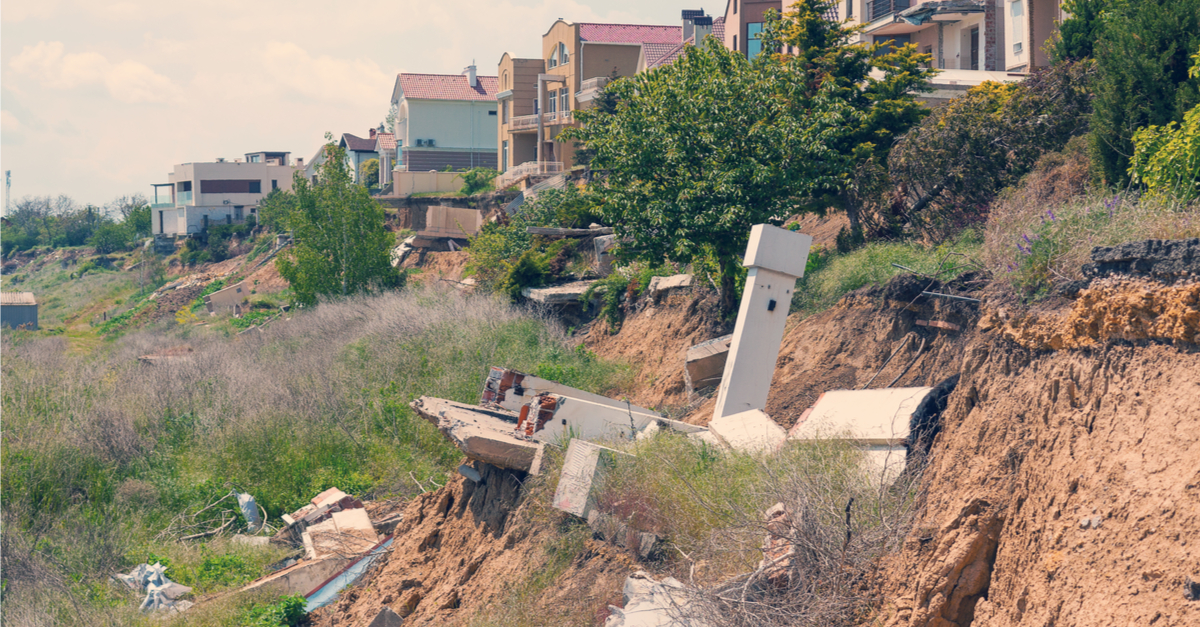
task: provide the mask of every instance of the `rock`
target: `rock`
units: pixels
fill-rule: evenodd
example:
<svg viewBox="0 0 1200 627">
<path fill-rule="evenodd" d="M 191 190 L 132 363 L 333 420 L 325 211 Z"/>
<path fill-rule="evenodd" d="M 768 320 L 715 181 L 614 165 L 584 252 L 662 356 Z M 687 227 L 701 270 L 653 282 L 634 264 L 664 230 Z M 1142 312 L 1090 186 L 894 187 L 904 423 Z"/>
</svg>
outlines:
<svg viewBox="0 0 1200 627">
<path fill-rule="evenodd" d="M 1185 598 L 1190 601 L 1200 601 L 1200 582 L 1193 582 L 1190 577 L 1185 579 L 1184 590 L 1185 588 Z"/>
<path fill-rule="evenodd" d="M 652 298 L 656 298 L 661 293 L 673 289 L 690 287 L 693 283 L 693 276 L 689 274 L 680 274 L 672 276 L 664 277 L 660 276 L 651 278 L 648 287 L 648 293 Z"/>
<path fill-rule="evenodd" d="M 1146 240 L 1126 243 L 1112 247 L 1095 247 L 1091 254 L 1092 263 L 1084 264 L 1081 269 L 1083 274 L 1090 279 L 1114 275 L 1131 275 L 1148 277 L 1167 282 L 1200 274 L 1200 237 L 1181 240 Z"/>
<path fill-rule="evenodd" d="M 403 623 L 403 619 L 388 607 L 383 607 L 373 620 L 369 623 L 368 627 L 400 627 Z"/>
<path fill-rule="evenodd" d="M 670 577 L 665 578 L 660 582 L 655 582 L 645 571 L 638 571 L 627 578 L 624 587 L 624 608 L 609 607 L 611 613 L 605 623 L 605 627 L 706 627 L 710 623 L 691 616 L 696 611 L 688 590 L 678 581 Z"/>
</svg>

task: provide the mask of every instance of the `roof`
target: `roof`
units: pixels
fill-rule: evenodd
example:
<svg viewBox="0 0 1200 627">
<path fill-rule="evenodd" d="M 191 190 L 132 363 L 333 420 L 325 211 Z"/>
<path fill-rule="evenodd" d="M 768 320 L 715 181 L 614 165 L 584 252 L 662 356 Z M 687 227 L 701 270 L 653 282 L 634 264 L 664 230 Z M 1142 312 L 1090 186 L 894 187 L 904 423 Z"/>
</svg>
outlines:
<svg viewBox="0 0 1200 627">
<path fill-rule="evenodd" d="M 378 150 L 395 150 L 397 146 L 396 140 L 394 134 L 390 133 L 379 133 L 376 135 L 377 147 Z"/>
<path fill-rule="evenodd" d="M 35 305 L 37 304 L 33 293 L 29 292 L 0 292 L 0 306 L 23 305 Z"/>
<path fill-rule="evenodd" d="M 342 136 L 342 141 L 348 150 L 359 152 L 375 152 L 375 143 L 374 139 L 361 138 L 345 132 Z"/>
<path fill-rule="evenodd" d="M 579 34 L 581 41 L 603 43 L 678 44 L 682 38 L 682 26 L 666 26 L 615 24 L 579 23 Z"/>
<path fill-rule="evenodd" d="M 663 59 L 669 55 L 677 56 L 682 44 L 677 42 L 672 44 L 663 44 L 651 43 L 643 44 L 643 53 L 647 68 L 657 67 L 664 64 Z"/>
<path fill-rule="evenodd" d="M 682 19 L 693 19 L 697 17 L 701 17 L 705 15 L 704 10 L 702 9 L 683 9 L 682 12 Z"/>
<path fill-rule="evenodd" d="M 495 101 L 498 90 L 498 76 L 477 76 L 477 87 L 471 88 L 466 75 L 447 75 L 400 73 L 397 79 L 397 91 L 406 98 L 415 99 L 482 101 Z"/>
</svg>

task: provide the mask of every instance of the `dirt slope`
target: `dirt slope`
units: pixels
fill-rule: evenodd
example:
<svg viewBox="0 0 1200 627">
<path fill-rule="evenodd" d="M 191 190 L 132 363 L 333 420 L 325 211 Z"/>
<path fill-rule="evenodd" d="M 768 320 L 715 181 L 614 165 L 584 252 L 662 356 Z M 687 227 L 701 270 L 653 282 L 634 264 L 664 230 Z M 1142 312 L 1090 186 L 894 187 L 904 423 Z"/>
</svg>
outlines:
<svg viewBox="0 0 1200 627">
<path fill-rule="evenodd" d="M 522 497 L 520 486 L 527 476 L 478 463 L 484 483 L 480 486 L 456 474 L 446 487 L 421 495 L 408 504 L 387 558 L 366 581 L 343 593 L 338 602 L 314 614 L 314 626 L 367 626 L 385 605 L 405 618 L 405 625 L 461 624 L 496 604 L 503 605 L 510 593 L 547 566 L 546 546 L 558 513 L 539 515 L 531 501 Z M 634 567 L 628 557 L 605 545 L 593 543 L 590 550 L 574 562 L 543 591 L 538 590 L 530 602 L 538 619 L 534 624 L 560 625 L 580 616 L 593 617 L 619 598 L 620 585 Z"/>
</svg>

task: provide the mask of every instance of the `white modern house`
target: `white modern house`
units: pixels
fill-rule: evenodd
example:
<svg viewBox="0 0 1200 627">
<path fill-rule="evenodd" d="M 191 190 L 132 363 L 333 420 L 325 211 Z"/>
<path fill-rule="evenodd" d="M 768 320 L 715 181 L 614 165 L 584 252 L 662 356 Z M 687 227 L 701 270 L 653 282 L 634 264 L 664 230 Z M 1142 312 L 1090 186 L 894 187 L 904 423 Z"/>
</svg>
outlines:
<svg viewBox="0 0 1200 627">
<path fill-rule="evenodd" d="M 290 190 L 295 172 L 302 170 L 301 164 L 291 165 L 289 152 L 258 152 L 246 154 L 244 159 L 178 164 L 168 176 L 168 183 L 153 184 L 152 233 L 167 235 L 187 235 L 200 233 L 211 225 L 240 223 L 256 212 L 260 201 L 274 189 Z"/>
<path fill-rule="evenodd" d="M 391 100 L 397 111 L 394 127 L 394 140 L 396 144 L 395 170 L 412 172 L 449 169 L 459 171 L 480 167 L 496 168 L 497 158 L 497 76 L 476 76 L 476 66 L 470 65 L 459 75 L 445 75 L 402 73 L 397 76 Z"/>
</svg>

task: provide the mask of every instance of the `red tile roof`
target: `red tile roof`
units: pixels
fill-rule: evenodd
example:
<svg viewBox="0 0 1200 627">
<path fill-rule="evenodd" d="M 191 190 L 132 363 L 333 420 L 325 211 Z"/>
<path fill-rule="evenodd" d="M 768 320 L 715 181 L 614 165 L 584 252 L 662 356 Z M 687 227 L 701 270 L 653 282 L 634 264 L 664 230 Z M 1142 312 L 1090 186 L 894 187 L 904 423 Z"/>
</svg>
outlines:
<svg viewBox="0 0 1200 627">
<path fill-rule="evenodd" d="M 345 132 L 342 136 L 342 142 L 348 150 L 359 152 L 375 152 L 375 139 L 361 138 Z"/>
<path fill-rule="evenodd" d="M 723 16 L 714 19 L 713 26 L 713 36 L 719 41 L 724 42 L 725 23 L 725 19 Z"/>
<path fill-rule="evenodd" d="M 607 43 L 678 44 L 682 38 L 682 26 L 662 26 L 615 24 L 579 23 L 579 31 L 581 40 L 590 42 Z"/>
<path fill-rule="evenodd" d="M 662 59 L 675 51 L 681 47 L 680 43 L 669 44 L 647 43 L 642 46 L 647 68 L 657 67 L 662 64 Z"/>
<path fill-rule="evenodd" d="M 398 77 L 399 88 L 405 98 L 443 100 L 495 101 L 498 90 L 498 77 L 490 76 L 477 76 L 477 87 L 471 88 L 466 75 L 447 75 L 402 73 Z"/>
<path fill-rule="evenodd" d="M 394 134 L 390 133 L 379 133 L 376 135 L 377 149 L 386 150 L 395 150 L 397 146 L 396 140 Z"/>
<path fill-rule="evenodd" d="M 643 49 L 646 59 L 646 69 L 667 65 L 679 58 L 687 45 L 695 45 L 695 36 L 681 43 L 672 45 L 656 44 L 643 44 Z M 723 43 L 724 37 L 724 17 L 714 19 L 712 35 L 719 41 Z"/>
</svg>

